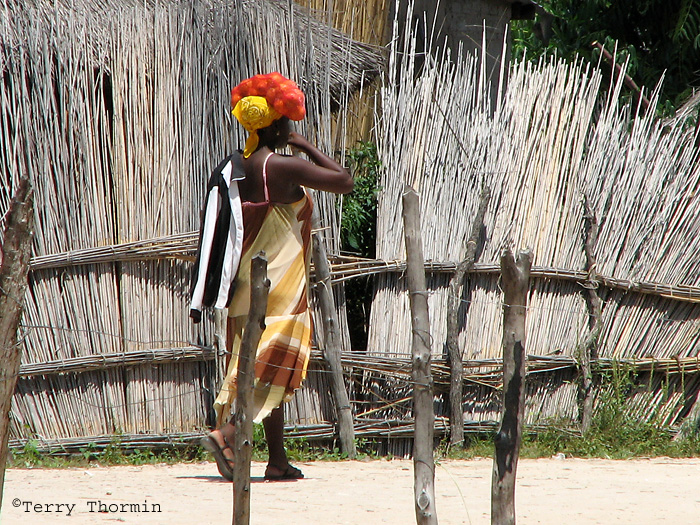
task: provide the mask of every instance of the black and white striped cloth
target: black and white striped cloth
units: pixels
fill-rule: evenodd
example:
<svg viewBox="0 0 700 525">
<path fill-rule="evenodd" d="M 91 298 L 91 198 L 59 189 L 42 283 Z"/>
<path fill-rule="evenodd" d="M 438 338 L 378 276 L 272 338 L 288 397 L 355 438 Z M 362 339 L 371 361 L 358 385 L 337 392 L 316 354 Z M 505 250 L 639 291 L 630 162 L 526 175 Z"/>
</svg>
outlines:
<svg viewBox="0 0 700 525">
<path fill-rule="evenodd" d="M 221 163 L 213 172 L 208 182 L 206 199 L 202 213 L 202 220 L 196 259 L 192 274 L 190 316 L 195 324 L 201 322 L 202 307 L 227 308 L 235 290 L 234 281 L 241 257 L 243 237 L 243 221 L 241 200 L 237 182 L 245 177 L 240 152 L 236 152 Z"/>
</svg>

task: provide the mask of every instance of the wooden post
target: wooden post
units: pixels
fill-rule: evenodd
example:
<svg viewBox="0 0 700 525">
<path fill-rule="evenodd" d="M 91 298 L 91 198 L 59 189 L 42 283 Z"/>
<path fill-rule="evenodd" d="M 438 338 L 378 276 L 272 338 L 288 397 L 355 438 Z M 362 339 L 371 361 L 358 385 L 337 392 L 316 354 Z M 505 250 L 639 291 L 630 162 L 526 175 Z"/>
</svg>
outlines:
<svg viewBox="0 0 700 525">
<path fill-rule="evenodd" d="M 587 434 L 592 423 L 594 394 L 591 364 L 598 356 L 598 345 L 602 328 L 602 302 L 597 292 L 596 281 L 596 266 L 595 247 L 597 242 L 598 226 L 595 216 L 587 200 L 584 196 L 583 204 L 584 208 L 584 247 L 586 258 L 586 269 L 589 275 L 589 284 L 585 286 L 584 296 L 589 316 L 588 320 L 589 333 L 580 350 L 580 357 L 582 377 L 581 390 L 581 429 L 583 434 Z"/>
<path fill-rule="evenodd" d="M 503 414 L 500 428 L 495 438 L 495 450 L 492 481 L 491 525 L 514 525 L 516 521 L 515 516 L 515 487 L 517 464 L 522 432 L 522 422 L 524 413 L 526 360 L 525 355 L 525 330 L 526 308 L 532 257 L 530 251 L 518 252 L 517 261 L 509 249 L 501 257 L 502 283 L 504 294 L 503 347 Z"/>
<path fill-rule="evenodd" d="M 447 359 L 450 369 L 450 390 L 449 395 L 450 417 L 450 446 L 463 445 L 464 439 L 463 394 L 463 354 L 459 347 L 458 341 L 459 329 L 458 314 L 461 302 L 462 284 L 467 273 L 473 266 L 475 261 L 477 244 L 483 225 L 484 217 L 490 196 L 490 189 L 484 185 L 482 190 L 480 204 L 473 222 L 470 236 L 467 245 L 465 259 L 458 265 L 449 285 L 449 291 L 447 305 Z"/>
<path fill-rule="evenodd" d="M 331 385 L 338 421 L 338 428 L 341 450 L 351 459 L 355 459 L 357 454 L 355 441 L 353 415 L 343 376 L 341 361 L 341 340 L 338 328 L 339 324 L 332 291 L 329 265 L 323 241 L 323 235 L 321 230 L 317 228 L 312 237 L 312 255 L 314 263 L 317 296 L 321 314 L 323 329 L 323 355 L 331 373 Z M 316 227 L 318 227 L 318 217 L 316 217 Z"/>
<path fill-rule="evenodd" d="M 0 447 L 0 507 L 1 507 L 8 449 L 10 409 L 21 362 L 21 348 L 18 342 L 17 332 L 23 309 L 33 234 L 33 191 L 27 178 L 21 178 L 10 207 L 2 245 L 0 265 Z"/>
<path fill-rule="evenodd" d="M 252 452 L 253 428 L 253 419 L 252 414 L 255 358 L 261 335 L 265 327 L 265 320 L 270 282 L 267 278 L 267 260 L 263 251 L 251 260 L 251 300 L 249 312 L 241 343 L 238 365 L 236 406 L 234 421 L 236 429 L 234 443 L 235 464 L 233 470 L 233 525 L 248 525 L 250 520 L 250 467 Z"/>
<path fill-rule="evenodd" d="M 409 296 L 412 325 L 412 373 L 415 429 L 413 451 L 415 511 L 418 525 L 437 524 L 434 484 L 435 470 L 433 452 L 434 426 L 433 393 L 433 384 L 431 372 L 431 340 L 420 223 L 420 211 L 418 194 L 409 186 L 404 186 L 403 201 L 403 218 L 407 260 L 406 279 Z"/>
</svg>

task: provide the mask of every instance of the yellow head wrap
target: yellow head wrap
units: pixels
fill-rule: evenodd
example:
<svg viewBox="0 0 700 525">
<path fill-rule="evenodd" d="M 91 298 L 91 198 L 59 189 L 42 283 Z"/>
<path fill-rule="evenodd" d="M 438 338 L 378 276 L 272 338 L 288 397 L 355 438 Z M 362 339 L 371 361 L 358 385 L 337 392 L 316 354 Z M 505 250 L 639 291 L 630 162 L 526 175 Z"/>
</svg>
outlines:
<svg viewBox="0 0 700 525">
<path fill-rule="evenodd" d="M 265 97 L 257 96 L 248 96 L 239 100 L 232 112 L 243 127 L 249 132 L 249 136 L 246 142 L 244 152 L 244 157 L 248 158 L 257 148 L 259 141 L 257 130 L 267 127 L 282 116 L 282 115 L 269 105 Z"/>
</svg>

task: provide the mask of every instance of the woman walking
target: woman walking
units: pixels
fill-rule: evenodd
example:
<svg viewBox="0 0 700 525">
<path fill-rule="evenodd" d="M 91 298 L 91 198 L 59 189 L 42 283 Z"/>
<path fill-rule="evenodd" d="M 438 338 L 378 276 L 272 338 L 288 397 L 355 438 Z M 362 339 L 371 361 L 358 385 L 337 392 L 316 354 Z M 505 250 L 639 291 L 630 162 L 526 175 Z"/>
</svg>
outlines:
<svg viewBox="0 0 700 525">
<path fill-rule="evenodd" d="M 254 392 L 254 420 L 263 422 L 269 453 L 265 480 L 302 479 L 303 472 L 289 464 L 283 442 L 284 422 L 282 403 L 290 399 L 305 378 L 310 354 L 312 323 L 308 297 L 312 200 L 305 188 L 348 194 L 353 188 L 353 181 L 347 170 L 319 150 L 300 134 L 291 131 L 290 120 L 301 120 L 305 117 L 304 96 L 295 83 L 277 73 L 251 77 L 232 90 L 233 114 L 249 134 L 241 157 L 242 178 L 238 181 L 243 219 L 243 239 L 240 261 L 235 280 L 235 289 L 228 307 L 227 342 L 230 358 L 226 379 L 215 402 L 218 428 L 202 439 L 202 445 L 214 455 L 219 472 L 228 480 L 232 479 L 234 425 L 230 422 L 236 391 L 238 354 L 250 304 L 250 263 L 253 256 L 264 250 L 268 261 L 268 277 L 271 283 L 266 314 L 266 326 L 256 353 Z M 275 153 L 288 145 L 305 153 L 311 161 Z"/>
</svg>

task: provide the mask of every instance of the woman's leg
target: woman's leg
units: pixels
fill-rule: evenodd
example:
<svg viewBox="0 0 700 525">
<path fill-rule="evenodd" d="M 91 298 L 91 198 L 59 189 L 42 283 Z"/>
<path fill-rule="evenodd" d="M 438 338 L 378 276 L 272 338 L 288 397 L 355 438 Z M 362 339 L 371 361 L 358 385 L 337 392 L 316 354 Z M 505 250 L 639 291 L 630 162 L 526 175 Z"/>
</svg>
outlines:
<svg viewBox="0 0 700 525">
<path fill-rule="evenodd" d="M 284 471 L 288 465 L 288 460 L 284 444 L 284 416 L 282 407 L 273 410 L 269 416 L 263 420 L 263 424 L 269 453 L 269 458 L 268 465 L 278 470 Z M 224 449 L 225 456 L 229 459 L 233 459 L 233 450 L 224 448 L 227 443 L 233 449 L 235 434 L 235 425 L 231 422 L 229 422 L 218 429 L 213 431 L 211 435 L 216 441 L 220 448 Z"/>
<path fill-rule="evenodd" d="M 273 410 L 269 416 L 263 420 L 263 424 L 269 452 L 269 459 L 265 474 L 265 479 L 270 480 L 287 480 L 300 479 L 304 477 L 303 473 L 298 469 L 289 464 L 284 444 L 284 416 L 282 407 L 278 407 L 277 409 Z"/>
<path fill-rule="evenodd" d="M 284 416 L 282 407 L 278 407 L 271 412 L 270 416 L 264 419 L 263 423 L 269 454 L 269 458 L 268 465 L 275 467 L 280 470 L 284 470 L 288 464 L 288 460 L 284 446 Z"/>
<path fill-rule="evenodd" d="M 229 404 L 225 404 L 220 410 L 221 414 L 218 415 L 218 420 L 219 427 L 208 434 L 202 441 L 202 445 L 214 455 L 221 474 L 228 479 L 232 476 L 231 471 L 233 467 L 234 455 L 233 451 L 235 432 L 235 427 L 231 422 L 230 416 L 227 422 L 222 424 L 223 413 L 229 413 Z M 229 367 L 236 327 L 235 318 L 227 317 L 226 330 L 227 330 L 226 341 L 227 352 L 225 358 L 225 370 L 230 373 Z"/>
<path fill-rule="evenodd" d="M 235 433 L 235 427 L 229 423 L 203 437 L 200 441 L 201 446 L 212 454 L 216 462 L 220 474 L 229 481 L 233 480 L 234 453 L 230 445 L 233 444 L 233 433 Z"/>
<path fill-rule="evenodd" d="M 234 445 L 235 431 L 235 427 L 232 422 L 228 422 L 220 428 L 212 432 L 211 434 L 223 450 L 228 459 L 233 459 L 233 452 L 232 450 Z M 228 449 L 224 448 L 227 446 L 231 448 Z"/>
<path fill-rule="evenodd" d="M 233 460 L 233 451 L 235 432 L 235 427 L 230 417 L 228 422 L 212 432 L 211 435 L 222 449 L 227 459 Z M 236 335 L 236 320 L 232 317 L 226 317 L 226 342 L 225 369 L 228 372 L 233 346 L 234 339 Z"/>
</svg>

